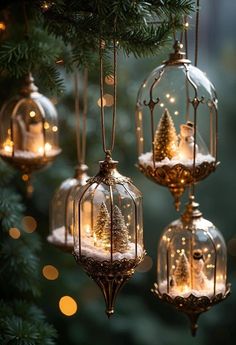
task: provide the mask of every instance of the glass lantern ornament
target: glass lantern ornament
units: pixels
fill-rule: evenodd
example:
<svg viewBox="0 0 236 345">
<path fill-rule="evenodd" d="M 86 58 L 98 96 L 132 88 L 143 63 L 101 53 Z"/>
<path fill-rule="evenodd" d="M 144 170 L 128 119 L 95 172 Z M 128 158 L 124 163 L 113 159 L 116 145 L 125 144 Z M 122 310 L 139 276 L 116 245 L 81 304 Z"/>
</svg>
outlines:
<svg viewBox="0 0 236 345">
<path fill-rule="evenodd" d="M 10 100 L 3 105 L 0 115 L 1 126 L 0 133 L 0 155 L 3 160 L 20 170 L 24 181 L 29 181 L 31 173 L 44 167 L 50 164 L 61 151 L 58 145 L 58 118 L 56 110 L 54 106 L 50 100 L 38 92 L 38 88 L 35 86 L 33 77 L 30 73 L 26 78 L 18 96 Z"/>
<path fill-rule="evenodd" d="M 214 305 L 225 299 L 230 294 L 230 286 L 227 282 L 227 259 L 226 246 L 223 238 L 221 234 L 211 222 L 203 218 L 201 213 L 198 208 L 199 205 L 194 201 L 194 197 L 191 196 L 184 213 L 181 218 L 168 225 L 161 236 L 158 249 L 157 272 L 157 283 L 154 284 L 153 293 L 160 299 L 175 306 L 180 311 L 185 312 L 190 319 L 192 335 L 196 335 L 197 325 L 197 320 L 200 314 L 208 310 Z"/>
<path fill-rule="evenodd" d="M 89 178 L 87 174 L 88 167 L 84 164 L 81 164 L 76 167 L 75 171 L 75 175 L 73 178 L 69 178 L 62 182 L 62 183 L 58 189 L 55 193 L 51 203 L 50 222 L 50 233 L 48 237 L 47 236 L 47 241 L 52 244 L 56 247 L 66 252 L 72 253 L 74 246 L 74 240 L 72 231 L 73 217 L 73 193 L 78 191 L 86 182 Z"/>
<path fill-rule="evenodd" d="M 102 290 L 106 304 L 106 312 L 109 318 L 114 312 L 114 305 L 117 294 L 126 281 L 132 276 L 137 265 L 143 260 L 145 253 L 143 242 L 142 201 L 142 196 L 139 190 L 132 184 L 130 179 L 121 175 L 117 170 L 117 161 L 113 161 L 108 153 L 104 161 L 100 162 L 100 172 L 95 176 L 88 180 L 87 184 L 79 189 L 74 195 L 74 226 L 73 230 L 75 245 L 73 254 L 77 262 Z"/>
<path fill-rule="evenodd" d="M 174 47 L 174 53 L 170 54 L 170 58 L 160 66 L 153 70 L 149 76 L 143 83 L 138 93 L 136 108 L 136 131 L 138 154 L 138 168 L 146 176 L 156 183 L 168 187 L 174 198 L 177 211 L 180 205 L 180 198 L 186 187 L 205 178 L 216 169 L 217 163 L 217 98 L 215 90 L 212 84 L 201 70 L 193 66 L 189 60 L 185 58 L 185 54 L 182 50 L 182 45 L 176 40 Z"/>
</svg>

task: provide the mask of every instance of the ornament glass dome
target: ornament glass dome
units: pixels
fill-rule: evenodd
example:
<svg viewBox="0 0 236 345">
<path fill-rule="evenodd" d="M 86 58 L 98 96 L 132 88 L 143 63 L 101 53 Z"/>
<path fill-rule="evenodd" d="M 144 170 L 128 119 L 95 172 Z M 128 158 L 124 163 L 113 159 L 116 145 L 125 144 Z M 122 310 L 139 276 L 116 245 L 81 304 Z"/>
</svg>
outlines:
<svg viewBox="0 0 236 345">
<path fill-rule="evenodd" d="M 177 41 L 174 46 L 175 51 L 164 64 L 154 69 L 142 85 L 138 93 L 136 111 L 136 130 L 138 153 L 138 162 L 140 171 L 153 181 L 169 188 L 175 199 L 176 208 L 179 208 L 179 199 L 186 186 L 206 178 L 217 167 L 217 97 L 214 87 L 203 72 L 192 65 L 190 61 L 185 58 L 185 54 L 181 50 L 181 44 Z"/>
<path fill-rule="evenodd" d="M 74 194 L 74 227 L 73 231 L 75 240 L 74 255 L 77 261 L 96 282 L 102 290 L 105 298 L 107 308 L 106 311 L 109 317 L 114 311 L 114 301 L 117 294 L 122 285 L 133 275 L 134 269 L 143 259 L 144 254 L 143 239 L 142 208 L 142 197 L 140 191 L 133 185 L 129 179 L 119 174 L 116 168 L 117 163 L 107 156 L 105 160 L 100 163 L 100 172 L 94 177 L 89 180 L 87 184 L 78 190 L 78 193 Z"/>
<path fill-rule="evenodd" d="M 87 171 L 87 165 L 81 164 L 76 168 L 75 172 L 75 176 L 64 181 L 60 186 L 56 192 L 53 198 L 51 203 L 50 224 L 50 233 L 47 240 L 55 246 L 67 252 L 72 252 L 74 246 L 74 242 L 72 230 L 73 218 L 73 193 L 81 188 L 81 186 L 85 185 L 88 178 Z"/>
<path fill-rule="evenodd" d="M 21 173 L 29 175 L 34 171 L 42 168 L 52 162 L 61 151 L 58 145 L 58 122 L 56 109 L 50 100 L 38 92 L 38 88 L 34 84 L 34 80 L 30 74 L 25 80 L 25 84 L 21 90 L 19 95 L 3 105 L 0 116 L 1 123 L 0 138 L 0 157 L 23 172 Z"/>
<path fill-rule="evenodd" d="M 171 223 L 164 231 L 160 240 L 158 250 L 157 281 L 154 290 L 158 297 L 172 304 L 179 310 L 184 312 L 190 316 L 192 323 L 192 330 L 194 334 L 196 330 L 196 320 L 199 314 L 207 310 L 213 305 L 224 299 L 229 294 L 229 288 L 227 285 L 227 262 L 226 246 L 223 238 L 221 234 L 211 222 L 203 218 L 201 213 L 198 209 L 198 204 L 194 201 L 194 197 L 190 197 L 190 201 L 184 213 L 181 218 Z"/>
</svg>

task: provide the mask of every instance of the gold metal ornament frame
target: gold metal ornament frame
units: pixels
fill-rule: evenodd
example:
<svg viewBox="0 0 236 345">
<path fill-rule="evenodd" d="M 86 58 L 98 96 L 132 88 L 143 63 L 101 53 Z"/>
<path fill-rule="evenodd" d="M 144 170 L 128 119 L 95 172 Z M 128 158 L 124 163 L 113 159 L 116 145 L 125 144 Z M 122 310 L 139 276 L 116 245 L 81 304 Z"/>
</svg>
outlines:
<svg viewBox="0 0 236 345">
<path fill-rule="evenodd" d="M 28 189 L 32 189 L 32 186 L 30 184 L 30 180 L 31 174 L 35 171 L 40 170 L 49 165 L 54 161 L 55 157 L 61 153 L 61 148 L 57 147 L 53 155 L 47 155 L 44 147 L 43 156 L 31 158 L 27 158 L 19 157 L 15 156 L 15 152 L 13 122 L 16 115 L 18 109 L 23 102 L 27 99 L 31 99 L 36 105 L 40 112 L 41 119 L 43 131 L 43 141 L 45 146 L 46 140 L 46 136 L 45 123 L 46 121 L 45 112 L 39 101 L 41 96 L 36 85 L 34 83 L 34 79 L 30 73 L 25 80 L 25 84 L 21 89 L 20 93 L 24 98 L 20 99 L 14 106 L 10 119 L 10 139 L 13 144 L 11 156 L 0 154 L 1 158 L 9 164 L 21 171 L 22 175 L 26 175 L 27 177 L 26 181 Z"/>
<path fill-rule="evenodd" d="M 73 254 L 77 263 L 82 266 L 85 272 L 95 281 L 102 291 L 106 305 L 106 313 L 108 317 L 114 314 L 114 306 L 116 297 L 118 293 L 127 280 L 131 278 L 138 264 L 143 261 L 146 252 L 143 250 L 142 255 L 138 255 L 137 244 L 138 246 L 138 217 L 137 204 L 135 199 L 126 186 L 126 184 L 132 183 L 130 179 L 121 175 L 116 169 L 118 162 L 113 160 L 108 154 L 104 161 L 100 162 L 100 172 L 94 177 L 89 179 L 85 189 L 78 199 L 78 210 L 77 217 L 75 217 L 74 232 L 76 228 L 76 224 L 78 224 L 78 251 L 74 251 Z M 97 260 L 91 257 L 88 257 L 82 254 L 81 217 L 81 204 L 84 196 L 89 189 L 94 183 L 95 185 L 92 198 L 94 197 L 94 193 L 101 184 L 106 184 L 109 188 L 110 212 L 111 221 L 110 238 L 110 260 Z M 135 248 L 135 255 L 133 259 L 129 259 L 113 260 L 113 220 L 112 218 L 114 205 L 113 196 L 113 187 L 118 184 L 118 185 L 122 185 L 134 206 L 135 215 L 134 216 L 135 224 L 134 222 L 135 234 L 134 238 Z M 93 209 L 91 212 L 91 221 L 93 218 Z M 93 202 L 91 199 L 91 206 Z"/>
<path fill-rule="evenodd" d="M 159 72 L 159 76 L 154 79 L 149 91 L 149 100 L 144 100 L 142 105 L 138 100 L 136 110 L 136 127 L 137 147 L 139 156 L 144 153 L 144 149 L 143 114 L 141 109 L 145 107 L 149 108 L 151 128 L 150 127 L 152 143 L 152 162 L 153 166 L 143 164 L 139 162 L 137 165 L 139 169 L 143 174 L 154 182 L 169 188 L 174 198 L 175 206 L 177 210 L 179 210 L 180 204 L 180 199 L 185 190 L 186 187 L 196 183 L 204 179 L 214 172 L 219 163 L 217 160 L 218 119 L 217 99 L 215 98 L 208 100 L 198 94 L 198 88 L 189 75 L 189 70 L 190 60 L 185 59 L 185 53 L 181 51 L 181 46 L 179 42 L 176 42 L 174 46 L 175 52 L 171 54 L 169 60 L 165 62 L 163 66 Z M 154 156 L 154 138 L 155 134 L 154 119 L 154 111 L 156 107 L 162 100 L 158 97 L 154 99 L 153 94 L 153 90 L 160 82 L 166 70 L 166 67 L 173 66 L 183 66 L 185 71 L 186 81 L 186 97 L 187 119 L 188 120 L 189 105 L 193 107 L 194 139 L 194 143 L 193 162 L 192 166 L 186 166 L 180 163 L 171 166 L 167 165 L 157 166 Z M 214 161 L 212 162 L 205 161 L 198 165 L 196 165 L 196 153 L 198 109 L 200 104 L 206 104 L 209 110 L 210 120 L 210 129 L 209 133 L 210 139 L 210 154 L 214 157 Z M 192 87 L 194 94 L 194 99 L 189 99 L 189 87 Z"/>
<path fill-rule="evenodd" d="M 191 293 L 188 297 L 176 296 L 170 296 L 170 261 L 171 251 L 170 249 L 172 238 L 171 236 L 166 249 L 166 274 L 165 278 L 167 283 L 166 288 L 166 292 L 162 293 L 159 288 L 160 284 L 158 279 L 151 290 L 157 298 L 174 306 L 178 310 L 186 314 L 191 322 L 191 330 L 192 336 L 195 336 L 197 331 L 198 326 L 197 322 L 199 317 L 202 313 L 208 311 L 213 306 L 226 299 L 230 294 L 230 289 L 231 285 L 227 283 L 226 284 L 224 293 L 216 293 L 216 278 L 218 265 L 217 254 L 217 248 L 213 238 L 209 231 L 202 226 L 201 230 L 210 241 L 214 250 L 214 268 L 213 295 L 210 297 L 205 295 L 198 297 Z M 190 199 L 185 211 L 181 217 L 183 228 L 186 231 L 191 233 L 191 244 L 189 257 L 193 258 L 193 250 L 192 245 L 193 241 L 193 235 L 196 229 L 195 220 L 198 220 L 202 218 L 202 214 L 198 208 L 199 204 L 195 202 L 194 196 L 190 196 Z M 191 289 L 192 287 L 192 270 L 190 277 Z M 190 262 L 190 266 L 192 267 L 192 262 Z"/>
</svg>

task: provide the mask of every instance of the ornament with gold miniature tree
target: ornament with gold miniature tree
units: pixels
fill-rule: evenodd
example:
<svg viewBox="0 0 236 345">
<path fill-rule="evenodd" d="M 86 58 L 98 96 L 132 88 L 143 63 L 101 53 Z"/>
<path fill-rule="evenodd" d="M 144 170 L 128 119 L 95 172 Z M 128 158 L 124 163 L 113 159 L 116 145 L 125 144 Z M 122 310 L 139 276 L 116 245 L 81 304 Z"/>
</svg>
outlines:
<svg viewBox="0 0 236 345">
<path fill-rule="evenodd" d="M 86 142 L 86 132 L 87 110 L 88 73 L 86 68 L 83 74 L 83 101 L 82 122 L 80 118 L 81 117 L 79 106 L 78 77 L 77 73 L 74 74 L 75 84 L 75 102 L 76 124 L 77 129 L 76 133 L 77 141 L 77 146 L 78 164 L 76 168 L 74 177 L 69 178 L 62 182 L 60 186 L 56 191 L 51 202 L 50 219 L 50 233 L 47 238 L 48 242 L 52 244 L 56 247 L 66 252 L 72 253 L 74 243 L 72 230 L 73 218 L 73 193 L 82 186 L 86 184 L 86 182 L 89 178 L 87 174 L 88 167 L 84 164 L 85 160 Z M 82 127 L 80 121 L 83 124 Z"/>
<path fill-rule="evenodd" d="M 208 310 L 214 305 L 222 301 L 227 298 L 230 292 L 230 286 L 227 282 L 227 259 L 226 246 L 223 238 L 221 234 L 211 222 L 203 218 L 194 199 L 194 196 L 190 196 L 189 202 L 181 218 L 173 222 L 166 227 L 160 239 L 158 248 L 157 271 L 157 283 L 154 284 L 153 293 L 160 299 L 174 306 L 180 311 L 184 312 L 190 318 L 192 335 L 196 335 L 197 325 L 197 320 L 200 314 Z M 207 260 L 202 260 L 204 255 Z"/>
<path fill-rule="evenodd" d="M 94 232 L 95 235 L 98 240 L 104 239 L 104 233 L 107 227 L 109 227 L 110 220 L 110 216 L 105 203 L 103 201 L 102 203 L 99 212 L 97 216 Z"/>
<path fill-rule="evenodd" d="M 173 121 L 167 109 L 165 109 L 164 113 L 163 113 L 158 125 L 157 129 L 155 133 L 154 142 L 154 157 L 155 161 L 161 161 L 166 158 L 166 157 L 170 159 L 177 155 L 178 140 L 178 136 L 177 136 Z"/>
<path fill-rule="evenodd" d="M 38 88 L 35 86 L 33 77 L 30 74 L 26 77 L 18 96 L 7 101 L 2 107 L 0 115 L 1 126 L 0 135 L 0 155 L 3 160 L 21 171 L 23 180 L 27 183 L 27 190 L 29 194 L 33 191 L 30 181 L 30 177 L 33 172 L 41 169 L 49 165 L 61 151 L 58 145 L 58 118 L 56 110 L 54 106 L 50 100 L 38 92 Z"/>
<path fill-rule="evenodd" d="M 192 64 L 186 57 L 181 43 L 177 40 L 174 45 L 174 51 L 170 56 L 168 60 L 154 70 L 142 85 L 138 93 L 136 108 L 136 132 L 138 152 L 138 167 L 143 174 L 156 183 L 168 187 L 174 198 L 176 210 L 180 208 L 180 199 L 185 190 L 186 186 L 204 179 L 214 171 L 218 165 L 217 156 L 217 97 L 214 87 L 203 72 Z M 155 133 L 156 126 L 163 123 L 163 115 L 168 125 L 164 126 Z M 178 144 L 175 135 L 174 127 L 180 131 Z M 173 120 L 173 125 L 167 113 Z"/>
<path fill-rule="evenodd" d="M 179 260 L 177 260 L 176 267 L 176 268 L 173 274 L 173 281 L 172 286 L 175 285 L 181 288 L 182 287 L 189 284 L 190 274 L 190 270 L 189 263 L 184 251 L 183 250 L 180 254 Z"/>
<path fill-rule="evenodd" d="M 121 211 L 117 205 L 115 205 L 113 211 L 113 226 L 112 241 L 113 241 L 112 245 L 112 249 L 114 252 L 118 252 L 123 253 L 128 250 L 129 244 L 129 233 L 127 227 L 125 223 L 124 216 L 123 216 Z"/>
<path fill-rule="evenodd" d="M 100 58 L 100 87 L 102 138 L 103 150 L 105 154 L 105 160 L 100 162 L 100 169 L 97 175 L 88 180 L 87 184 L 79 189 L 74 195 L 74 222 L 73 226 L 74 242 L 74 256 L 77 262 L 85 271 L 97 284 L 100 288 L 105 299 L 107 316 L 110 317 L 114 312 L 114 306 L 116 298 L 120 290 L 127 280 L 131 278 L 138 264 L 143 260 L 145 253 L 143 242 L 142 205 L 142 196 L 140 192 L 132 183 L 130 179 L 121 175 L 117 170 L 118 161 L 113 161 L 111 154 L 114 147 L 115 133 L 116 105 L 116 87 L 117 79 L 116 75 L 117 55 L 116 39 L 113 39 L 113 45 L 114 53 L 113 57 L 114 69 L 113 73 L 114 77 L 113 91 L 114 103 L 113 108 L 112 125 L 111 144 L 109 149 L 106 144 L 106 138 L 105 117 L 103 103 L 103 46 L 100 44 L 99 54 Z"/>
</svg>

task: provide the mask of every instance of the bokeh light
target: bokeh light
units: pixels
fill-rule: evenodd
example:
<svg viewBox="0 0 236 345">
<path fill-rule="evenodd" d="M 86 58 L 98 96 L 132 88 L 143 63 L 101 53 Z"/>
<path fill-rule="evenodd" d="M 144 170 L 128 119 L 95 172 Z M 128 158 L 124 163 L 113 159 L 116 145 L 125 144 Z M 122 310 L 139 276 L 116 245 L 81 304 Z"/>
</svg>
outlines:
<svg viewBox="0 0 236 345">
<path fill-rule="evenodd" d="M 97 102 L 97 104 L 100 108 L 101 106 L 101 98 L 99 98 Z M 106 106 L 106 102 L 104 96 L 103 99 L 103 107 Z"/>
<path fill-rule="evenodd" d="M 77 305 L 76 301 L 71 297 L 69 296 L 64 296 L 60 299 L 59 304 L 59 308 L 62 313 L 63 314 L 67 316 L 71 316 L 75 314 L 76 313 L 78 308 Z"/>
<path fill-rule="evenodd" d="M 105 100 L 105 105 L 108 107 L 112 106 L 114 102 L 114 98 L 113 95 L 109 94 L 104 94 L 104 97 L 103 97 Z"/>
<path fill-rule="evenodd" d="M 37 226 L 37 222 L 36 221 L 33 217 L 29 216 L 24 216 L 22 220 L 22 224 L 26 232 L 31 233 L 35 231 Z"/>
<path fill-rule="evenodd" d="M 19 229 L 15 228 L 10 228 L 9 230 L 9 234 L 11 238 L 16 239 L 18 239 L 21 235 L 21 233 Z"/>
<path fill-rule="evenodd" d="M 49 280 L 56 280 L 59 276 L 59 272 L 57 268 L 55 266 L 51 265 L 45 265 L 42 270 L 42 273 L 45 278 Z"/>
<path fill-rule="evenodd" d="M 105 78 L 105 83 L 108 85 L 113 85 L 114 83 L 114 76 L 112 75 L 107 75 Z"/>
<path fill-rule="evenodd" d="M 5 31 L 6 29 L 6 24 L 4 22 L 0 22 L 0 31 Z"/>
</svg>

